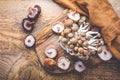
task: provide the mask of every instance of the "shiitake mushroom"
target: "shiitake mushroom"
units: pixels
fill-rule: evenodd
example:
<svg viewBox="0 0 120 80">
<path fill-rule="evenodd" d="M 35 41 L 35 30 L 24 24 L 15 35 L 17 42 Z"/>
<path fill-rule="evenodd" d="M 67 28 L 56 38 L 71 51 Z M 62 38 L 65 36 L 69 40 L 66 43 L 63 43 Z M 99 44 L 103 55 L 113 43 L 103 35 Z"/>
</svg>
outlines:
<svg viewBox="0 0 120 80">
<path fill-rule="evenodd" d="M 34 21 L 30 21 L 28 18 L 24 18 L 22 22 L 22 26 L 25 31 L 30 33 L 31 31 L 32 33 L 34 23 L 36 23 Z"/>
<path fill-rule="evenodd" d="M 41 7 L 38 5 L 33 6 L 35 7 L 29 7 L 28 12 L 29 10 L 28 18 L 32 21 L 38 18 L 41 12 Z"/>
</svg>

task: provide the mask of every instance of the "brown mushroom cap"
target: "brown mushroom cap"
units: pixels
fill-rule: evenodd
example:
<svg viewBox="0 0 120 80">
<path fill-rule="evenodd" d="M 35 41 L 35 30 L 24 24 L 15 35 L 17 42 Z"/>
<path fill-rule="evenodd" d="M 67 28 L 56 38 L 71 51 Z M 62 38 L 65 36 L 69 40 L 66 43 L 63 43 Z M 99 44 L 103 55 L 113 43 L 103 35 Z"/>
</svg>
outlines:
<svg viewBox="0 0 120 80">
<path fill-rule="evenodd" d="M 73 20 L 69 19 L 68 19 L 64 21 L 64 26 L 67 27 L 72 25 L 73 24 Z"/>
<path fill-rule="evenodd" d="M 79 28 L 77 24 L 73 23 L 72 28 L 71 26 L 72 31 L 78 31 Z"/>
<path fill-rule="evenodd" d="M 68 37 L 71 38 L 75 35 L 72 33 L 68 33 Z"/>
<path fill-rule="evenodd" d="M 64 34 L 67 34 L 71 32 L 71 29 L 69 28 L 65 28 L 67 29 L 64 29 L 63 33 L 64 31 Z"/>
</svg>

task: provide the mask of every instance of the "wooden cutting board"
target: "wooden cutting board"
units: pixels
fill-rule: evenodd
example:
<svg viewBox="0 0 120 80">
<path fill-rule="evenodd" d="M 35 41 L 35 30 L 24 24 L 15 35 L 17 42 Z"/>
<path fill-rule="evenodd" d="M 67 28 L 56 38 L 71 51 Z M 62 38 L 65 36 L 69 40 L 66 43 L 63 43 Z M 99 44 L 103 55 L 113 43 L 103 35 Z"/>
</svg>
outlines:
<svg viewBox="0 0 120 80">
<path fill-rule="evenodd" d="M 61 8 L 56 4 L 51 1 L 53 0 L 0 0 L 0 80 L 71 80 L 96 80 L 120 80 L 120 66 L 119 62 L 115 59 L 113 59 L 107 62 L 103 62 L 97 66 L 92 67 L 88 69 L 88 70 L 81 74 L 76 74 L 72 73 L 61 75 L 51 75 L 46 72 L 41 66 L 39 62 L 40 59 L 39 58 L 41 53 L 35 53 L 34 49 L 30 49 L 32 50 L 26 48 L 23 43 L 24 38 L 27 34 L 25 33 L 21 27 L 21 23 L 23 18 L 25 18 L 28 12 L 27 11 L 28 7 L 33 5 L 38 4 L 42 7 L 42 13 L 38 20 L 32 33 L 35 36 L 40 33 L 42 34 L 41 31 L 50 21 L 61 13 L 63 9 Z M 113 5 L 119 16 L 120 10 L 120 4 L 119 0 L 109 0 Z M 44 43 L 44 40 L 46 40 L 46 37 L 41 38 L 43 39 L 40 39 L 40 44 Z M 44 33 L 43 33 L 44 35 L 46 34 Z M 49 34 L 52 35 L 54 34 Z"/>
</svg>

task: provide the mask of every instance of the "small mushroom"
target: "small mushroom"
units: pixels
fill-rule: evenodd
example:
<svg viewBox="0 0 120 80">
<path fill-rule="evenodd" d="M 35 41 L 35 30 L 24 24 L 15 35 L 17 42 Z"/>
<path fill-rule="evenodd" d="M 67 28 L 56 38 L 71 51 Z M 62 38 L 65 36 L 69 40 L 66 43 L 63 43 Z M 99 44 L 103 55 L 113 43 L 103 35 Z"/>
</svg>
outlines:
<svg viewBox="0 0 120 80">
<path fill-rule="evenodd" d="M 100 58 L 101 59 L 104 61 L 107 61 L 111 59 L 112 57 L 112 53 L 108 50 L 106 46 L 104 46 L 106 45 L 102 46 L 102 52 L 100 53 L 98 53 L 98 55 Z"/>
<path fill-rule="evenodd" d="M 73 32 L 74 31 L 78 31 L 79 28 L 77 24 L 73 23 L 71 28 Z"/>
<path fill-rule="evenodd" d="M 76 63 L 75 61 L 74 67 L 77 72 L 83 72 L 86 68 L 82 61 L 77 61 Z"/>
<path fill-rule="evenodd" d="M 83 47 L 88 47 L 88 41 L 84 41 L 83 43 Z"/>
<path fill-rule="evenodd" d="M 58 41 L 62 41 L 63 37 L 64 36 L 59 36 Z"/>
<path fill-rule="evenodd" d="M 69 59 L 67 57 L 61 56 L 63 57 L 59 57 L 57 63 L 58 68 L 62 69 L 63 70 L 68 70 L 70 66 L 70 62 L 71 63 Z"/>
<path fill-rule="evenodd" d="M 85 38 L 86 34 L 85 32 L 81 32 L 80 34 L 83 38 L 84 36 Z"/>
<path fill-rule="evenodd" d="M 86 21 L 87 17 L 85 16 L 81 16 L 81 19 L 78 21 L 81 23 Z"/>
<path fill-rule="evenodd" d="M 72 25 L 73 24 L 73 20 L 69 19 L 68 19 L 63 22 L 65 27 L 68 27 Z"/>
<path fill-rule="evenodd" d="M 31 22 L 28 18 L 24 18 L 26 19 L 23 19 L 22 24 L 23 29 L 27 32 L 31 32 L 33 29 L 34 22 L 33 21 Z"/>
<path fill-rule="evenodd" d="M 29 7 L 29 11 L 28 18 L 32 20 L 33 20 L 39 17 L 41 11 L 41 7 L 39 5 L 35 5 L 33 9 L 33 7 Z"/>
<path fill-rule="evenodd" d="M 64 29 L 63 33 L 64 31 L 64 34 L 67 34 L 71 32 L 71 29 L 69 28 L 65 28 L 67 29 Z"/>
<path fill-rule="evenodd" d="M 70 39 L 71 43 L 75 44 L 76 42 L 77 44 L 78 39 L 77 38 L 74 38 Z"/>
<path fill-rule="evenodd" d="M 78 47 L 74 47 L 74 50 L 77 51 L 78 51 Z"/>
<path fill-rule="evenodd" d="M 52 45 L 49 45 L 49 46 L 45 48 L 45 55 L 49 58 L 55 58 L 57 56 L 57 52 L 56 48 Z"/>
<path fill-rule="evenodd" d="M 84 50 L 84 55 L 89 55 L 90 54 L 88 50 Z"/>
<path fill-rule="evenodd" d="M 55 67 L 57 63 L 56 62 L 56 61 L 50 58 L 45 58 L 44 63 L 45 67 L 49 69 L 54 70 Z"/>
<path fill-rule="evenodd" d="M 68 18 L 69 18 L 76 22 L 80 19 L 80 14 L 75 11 L 71 11 L 67 14 Z"/>
<path fill-rule="evenodd" d="M 64 43 L 67 43 L 68 41 L 68 39 L 66 38 L 62 38 L 62 40 L 60 40 Z"/>
<path fill-rule="evenodd" d="M 31 35 L 27 35 L 25 38 L 24 43 L 26 47 L 30 48 L 34 46 L 35 44 L 35 40 L 34 36 L 30 34 Z"/>
<path fill-rule="evenodd" d="M 73 43 L 72 45 L 71 43 L 70 48 L 73 49 L 74 47 Z"/>
<path fill-rule="evenodd" d="M 68 36 L 70 38 L 71 38 L 75 35 L 73 33 L 69 33 Z"/>
<path fill-rule="evenodd" d="M 82 45 L 82 40 L 78 40 L 78 44 L 81 45 Z"/>
<path fill-rule="evenodd" d="M 52 25 L 52 31 L 54 31 L 54 32 L 59 34 L 60 33 L 64 30 L 64 26 L 63 23 L 59 22 Z"/>
<path fill-rule="evenodd" d="M 97 50 L 98 53 L 101 53 L 102 52 L 102 48 L 100 47 L 98 47 Z"/>
<path fill-rule="evenodd" d="M 81 47 L 78 48 L 79 53 L 83 53 L 84 51 L 85 50 Z"/>
</svg>

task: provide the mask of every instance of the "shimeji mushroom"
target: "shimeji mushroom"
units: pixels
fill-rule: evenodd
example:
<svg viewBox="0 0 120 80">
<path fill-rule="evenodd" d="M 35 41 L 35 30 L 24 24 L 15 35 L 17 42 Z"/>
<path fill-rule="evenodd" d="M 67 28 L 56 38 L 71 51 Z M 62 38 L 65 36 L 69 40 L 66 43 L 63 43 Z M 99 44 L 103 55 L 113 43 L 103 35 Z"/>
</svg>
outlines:
<svg viewBox="0 0 120 80">
<path fill-rule="evenodd" d="M 100 36 L 101 36 L 99 32 L 92 31 L 88 31 L 87 33 L 86 31 L 86 36 L 88 36 L 92 38 L 100 38 Z"/>
<path fill-rule="evenodd" d="M 33 7 L 29 7 L 28 12 L 29 10 L 28 18 L 32 20 L 33 20 L 39 17 L 41 10 L 40 6 L 39 5 L 35 5 L 33 9 Z"/>
<path fill-rule="evenodd" d="M 46 47 L 45 50 L 45 55 L 49 58 L 55 58 L 57 56 L 57 52 L 56 48 L 52 45 L 50 45 Z"/>
<path fill-rule="evenodd" d="M 63 57 L 59 57 L 57 63 L 58 68 L 62 69 L 63 70 L 68 70 L 70 66 L 70 62 L 71 63 L 69 59 L 67 57 L 61 56 Z"/>
<path fill-rule="evenodd" d="M 22 24 L 23 29 L 27 32 L 31 32 L 33 30 L 33 26 L 35 22 L 34 21 L 30 21 L 28 18 L 24 18 L 26 19 L 23 19 Z"/>
<path fill-rule="evenodd" d="M 90 27 L 89 24 L 81 24 L 79 30 L 77 31 L 78 33 L 85 32 L 89 31 Z"/>
<path fill-rule="evenodd" d="M 107 61 L 111 59 L 112 58 L 112 54 L 107 48 L 104 44 L 102 47 L 101 45 L 102 51 L 103 52 L 98 53 L 98 55 L 100 58 L 101 59 L 104 61 Z"/>
<path fill-rule="evenodd" d="M 59 34 L 60 33 L 64 30 L 64 25 L 62 24 L 64 23 L 58 22 L 52 25 L 52 31 L 54 31 L 54 32 Z"/>
</svg>

